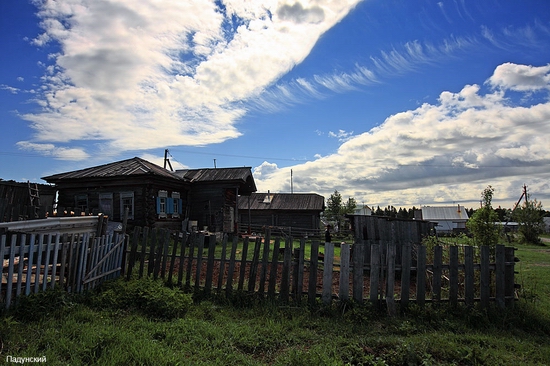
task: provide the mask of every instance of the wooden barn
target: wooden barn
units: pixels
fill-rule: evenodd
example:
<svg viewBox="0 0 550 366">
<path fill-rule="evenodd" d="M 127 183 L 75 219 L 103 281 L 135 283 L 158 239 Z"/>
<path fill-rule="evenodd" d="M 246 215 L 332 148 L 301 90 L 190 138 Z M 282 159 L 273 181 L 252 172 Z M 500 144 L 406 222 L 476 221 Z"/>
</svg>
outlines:
<svg viewBox="0 0 550 366">
<path fill-rule="evenodd" d="M 243 229 L 250 227 L 252 231 L 260 230 L 264 226 L 292 228 L 292 233 L 315 234 L 319 234 L 321 227 L 320 213 L 325 210 L 324 197 L 313 193 L 267 193 L 254 193 L 247 197 L 240 197 L 238 206 L 240 214 L 239 220 Z"/>
<path fill-rule="evenodd" d="M 188 181 L 157 165 L 135 156 L 134 158 L 80 170 L 52 175 L 41 178 L 49 183 L 53 183 L 58 191 L 58 210 L 73 211 L 77 216 L 80 212 L 89 213 L 102 213 L 108 216 L 111 221 L 121 221 L 124 212 L 127 207 L 129 211 L 128 223 L 133 225 L 146 226 L 163 226 L 181 229 L 182 218 L 186 216 L 187 198 L 190 186 Z"/>
<path fill-rule="evenodd" d="M 237 203 L 239 196 L 248 196 L 257 190 L 250 166 L 240 168 L 213 168 L 178 170 L 174 174 L 190 183 L 189 204 L 189 220 L 195 222 L 200 230 L 206 229 L 213 232 L 234 232 L 239 231 L 238 224 L 239 210 Z"/>
<path fill-rule="evenodd" d="M 12 180 L 6 181 L 0 179 L 0 222 L 5 222 L 41 218 L 45 218 L 47 211 L 52 209 L 55 198 L 56 191 L 54 187 L 47 185 L 28 182 L 16 182 Z"/>
</svg>

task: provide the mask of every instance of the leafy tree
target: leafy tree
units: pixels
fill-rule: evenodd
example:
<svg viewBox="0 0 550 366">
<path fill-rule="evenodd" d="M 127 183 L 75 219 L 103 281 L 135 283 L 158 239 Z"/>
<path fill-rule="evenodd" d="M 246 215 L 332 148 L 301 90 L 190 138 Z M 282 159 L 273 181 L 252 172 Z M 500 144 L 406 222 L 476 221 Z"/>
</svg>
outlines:
<svg viewBox="0 0 550 366">
<path fill-rule="evenodd" d="M 530 201 L 528 196 L 523 205 L 515 209 L 513 215 L 514 220 L 518 222 L 519 226 L 518 230 L 521 237 L 520 241 L 525 243 L 540 244 L 541 242 L 539 237 L 544 231 L 544 222 L 543 217 L 545 212 L 542 208 L 542 204 L 535 199 Z"/>
<path fill-rule="evenodd" d="M 324 215 L 328 220 L 336 223 L 336 226 L 340 227 L 341 222 L 343 221 L 346 214 L 350 214 L 354 212 L 357 206 L 356 200 L 352 197 L 348 198 L 348 201 L 344 203 L 341 194 L 336 190 L 331 195 L 327 201 L 327 206 L 324 212 Z"/>
<path fill-rule="evenodd" d="M 499 228 L 497 224 L 498 219 L 498 215 L 494 210 L 491 205 L 494 192 L 494 188 L 489 185 L 482 193 L 482 207 L 473 214 L 467 222 L 467 228 L 473 236 L 474 243 L 480 246 L 485 245 L 490 247 L 493 253 L 499 239 Z"/>
</svg>

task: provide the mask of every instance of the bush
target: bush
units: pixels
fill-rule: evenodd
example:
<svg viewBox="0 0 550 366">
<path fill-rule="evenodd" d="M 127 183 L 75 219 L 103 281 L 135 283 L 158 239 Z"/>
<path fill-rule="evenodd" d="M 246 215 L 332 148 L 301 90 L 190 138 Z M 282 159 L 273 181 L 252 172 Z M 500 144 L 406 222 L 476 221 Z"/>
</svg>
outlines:
<svg viewBox="0 0 550 366">
<path fill-rule="evenodd" d="M 183 316 L 188 310 L 192 303 L 192 298 L 190 294 L 186 294 L 181 290 L 177 288 L 172 289 L 165 286 L 163 282 L 159 280 L 154 280 L 149 278 L 135 279 L 128 281 L 120 278 L 116 280 L 104 283 L 98 291 L 89 295 L 89 300 L 92 306 L 97 306 L 101 308 L 110 308 L 114 310 L 135 310 L 140 312 L 146 316 L 159 319 L 171 319 Z"/>
</svg>

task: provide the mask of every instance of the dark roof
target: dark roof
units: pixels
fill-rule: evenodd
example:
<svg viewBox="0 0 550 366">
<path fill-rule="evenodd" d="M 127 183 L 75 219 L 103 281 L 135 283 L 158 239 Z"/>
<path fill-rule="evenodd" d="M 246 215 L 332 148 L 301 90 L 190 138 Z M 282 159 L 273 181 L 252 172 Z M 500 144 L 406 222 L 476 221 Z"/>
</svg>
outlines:
<svg viewBox="0 0 550 366">
<path fill-rule="evenodd" d="M 240 198 L 238 204 L 238 210 L 247 210 L 250 202 L 250 210 L 308 210 L 323 211 L 325 207 L 324 202 L 324 197 L 314 193 L 252 193 L 249 202 L 248 198 Z"/>
<path fill-rule="evenodd" d="M 251 171 L 251 167 L 239 167 L 237 168 L 215 168 L 193 169 L 178 170 L 174 173 L 179 177 L 183 178 L 193 183 L 199 182 L 203 183 L 228 182 L 233 182 L 241 185 L 239 194 L 245 194 L 257 191 L 256 190 L 256 186 Z"/>
<path fill-rule="evenodd" d="M 102 178 L 128 176 L 145 175 L 152 175 L 180 180 L 181 178 L 166 169 L 143 159 L 137 157 L 94 167 L 63 173 L 53 175 L 41 178 L 48 182 L 53 183 L 63 180 L 67 180 L 89 178 Z"/>
</svg>

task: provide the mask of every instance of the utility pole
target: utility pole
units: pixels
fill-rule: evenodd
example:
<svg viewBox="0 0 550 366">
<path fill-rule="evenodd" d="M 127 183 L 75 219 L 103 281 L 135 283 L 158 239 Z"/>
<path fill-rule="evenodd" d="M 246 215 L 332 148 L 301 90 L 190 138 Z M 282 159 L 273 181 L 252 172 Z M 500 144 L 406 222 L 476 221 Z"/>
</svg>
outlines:
<svg viewBox="0 0 550 366">
<path fill-rule="evenodd" d="M 173 169 L 170 162 L 168 158 L 168 153 L 169 153 L 168 149 L 165 149 L 164 160 L 164 169 L 166 169 L 167 163 L 169 166 L 171 171 L 173 171 Z"/>
</svg>

